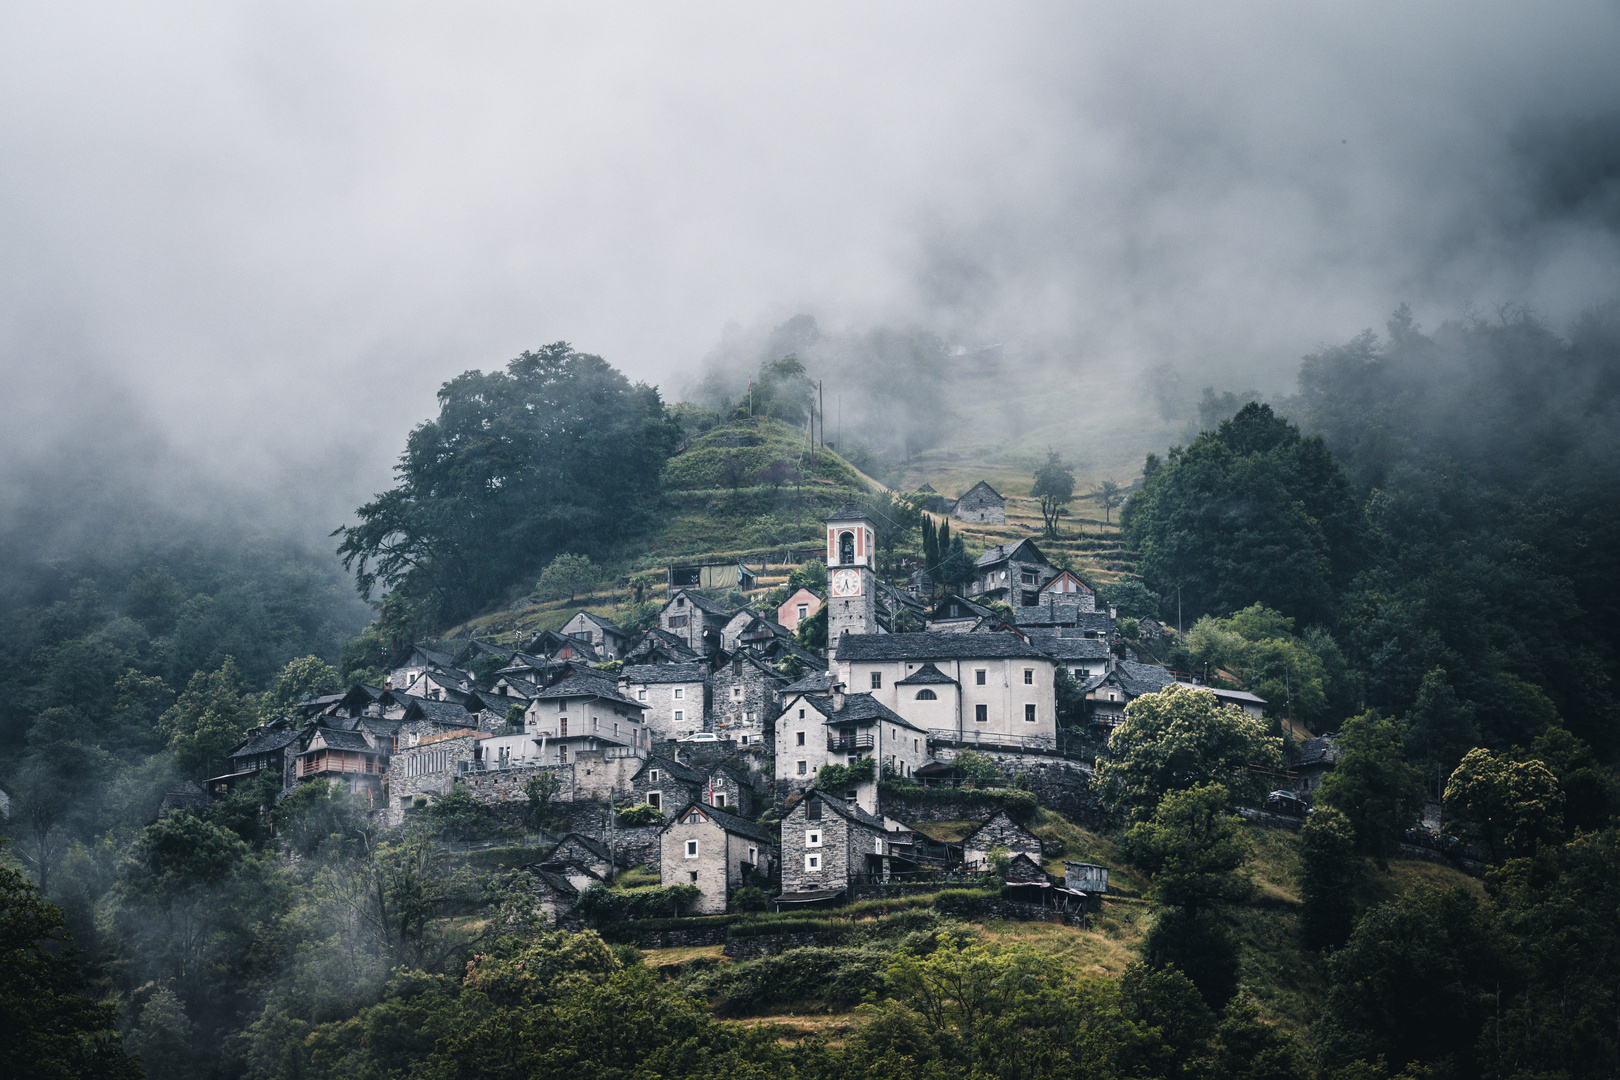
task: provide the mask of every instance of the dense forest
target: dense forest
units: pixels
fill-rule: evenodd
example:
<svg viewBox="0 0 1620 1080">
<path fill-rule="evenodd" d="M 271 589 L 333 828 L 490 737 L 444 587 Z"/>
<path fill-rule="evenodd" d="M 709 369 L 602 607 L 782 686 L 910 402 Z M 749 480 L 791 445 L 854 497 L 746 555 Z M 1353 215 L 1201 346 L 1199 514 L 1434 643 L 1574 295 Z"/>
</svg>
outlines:
<svg viewBox="0 0 1620 1080">
<path fill-rule="evenodd" d="M 1342 757 L 1298 838 L 1298 904 L 1266 910 L 1315 988 L 1310 1023 L 1284 1026 L 1261 1014 L 1233 911 L 1253 898 L 1254 832 L 1233 812 L 1264 795 L 1244 770 L 1298 752 L 1279 725 L 1233 721 L 1177 692 L 1137 709 L 1099 765 L 1099 792 L 1114 814 L 1107 841 L 1144 880 L 1153 925 L 1121 977 L 1102 976 L 930 910 L 899 910 L 850 927 L 835 947 L 796 949 L 724 970 L 696 963 L 658 971 L 610 933 L 553 931 L 531 906 L 514 865 L 465 857 L 458 842 L 500 831 L 471 799 L 446 799 L 399 829 L 384 829 L 335 788 L 309 783 L 278 802 L 274 789 L 245 785 L 203 813 L 156 814 L 174 781 L 211 776 L 239 734 L 308 695 L 342 689 L 341 671 L 386 665 L 413 637 L 507 602 L 558 555 L 622 552 L 658 515 L 665 466 L 685 438 L 744 406 L 737 387 L 707 406 L 666 406 L 656 391 L 561 343 L 445 384 L 438 417 L 412 431 L 393 487 L 362 507 L 334 542 L 374 609 L 359 606 L 327 554 L 260 536 L 156 526 L 153 542 L 44 553 L 19 536 L 0 621 L 0 736 L 12 809 L 0 872 L 0 1073 L 45 1076 L 255 1077 L 791 1076 L 1364 1078 L 1613 1076 L 1620 1067 L 1620 794 L 1615 677 L 1620 593 L 1620 305 L 1584 316 L 1563 337 L 1522 311 L 1422 331 L 1403 308 L 1387 329 L 1305 357 L 1295 395 L 1273 401 L 1218 399 L 1195 439 L 1149 458 L 1119 520 L 1142 577 L 1109 597 L 1185 630 L 1166 657 L 1172 668 L 1229 674 L 1319 732 L 1336 732 Z M 1398 839 L 1416 823 L 1426 796 L 1441 803 L 1459 841 L 1484 854 L 1483 890 L 1419 886 L 1392 898 L 1375 893 Z M 840 1037 L 782 1037 L 770 1026 L 788 1007 L 837 1005 L 861 1021 Z M 801 408 L 811 378 L 799 363 L 760 370 L 757 408 Z M 947 554 L 906 516 L 907 534 L 884 542 Z"/>
</svg>

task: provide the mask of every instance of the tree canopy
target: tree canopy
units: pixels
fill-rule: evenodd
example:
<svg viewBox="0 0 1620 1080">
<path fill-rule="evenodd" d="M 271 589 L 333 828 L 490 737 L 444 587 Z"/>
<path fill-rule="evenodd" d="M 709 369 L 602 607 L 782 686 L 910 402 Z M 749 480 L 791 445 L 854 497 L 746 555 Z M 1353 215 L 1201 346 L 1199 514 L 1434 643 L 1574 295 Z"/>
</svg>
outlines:
<svg viewBox="0 0 1620 1080">
<path fill-rule="evenodd" d="M 464 617 L 502 596 L 513 584 L 532 579 L 538 567 L 565 549 L 582 555 L 603 550 L 645 522 L 658 496 L 660 471 L 680 438 L 680 427 L 668 417 L 655 387 L 632 383 L 602 359 L 559 342 L 514 358 L 502 372 L 468 371 L 439 389 L 440 416 L 413 429 L 396 470 L 398 485 L 356 510 L 357 523 L 340 529 L 339 553 L 366 597 L 378 589 L 400 590 L 442 622 Z"/>
</svg>

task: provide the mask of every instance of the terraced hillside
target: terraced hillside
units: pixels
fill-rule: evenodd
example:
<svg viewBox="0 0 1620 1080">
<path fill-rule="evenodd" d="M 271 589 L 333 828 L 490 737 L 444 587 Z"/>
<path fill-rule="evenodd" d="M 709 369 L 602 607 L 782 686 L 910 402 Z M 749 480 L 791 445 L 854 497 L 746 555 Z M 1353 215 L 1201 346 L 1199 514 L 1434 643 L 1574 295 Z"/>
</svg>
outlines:
<svg viewBox="0 0 1620 1080">
<path fill-rule="evenodd" d="M 645 605 L 666 599 L 666 566 L 672 562 L 737 560 L 757 573 L 756 597 L 785 580 L 793 568 L 822 551 L 820 523 L 827 514 L 855 498 L 884 488 L 831 450 L 811 447 L 803 432 L 769 419 L 735 422 L 691 438 L 669 462 L 664 473 L 666 513 L 662 527 L 634 552 L 601 567 L 603 577 L 589 594 L 568 599 L 533 597 L 446 631 L 446 636 L 502 635 L 560 626 L 571 613 L 582 608 L 622 622 L 635 622 L 637 595 Z M 1034 466 L 1020 459 L 979 463 L 958 450 L 942 449 L 918 455 L 893 478 L 893 493 L 910 493 L 925 483 L 951 498 L 983 479 L 1007 497 L 1007 524 L 995 526 L 950 521 L 974 553 L 999 544 L 1032 537 L 1053 562 L 1070 568 L 1097 585 L 1136 573 L 1137 555 L 1125 548 L 1116 523 L 1090 495 L 1094 479 L 1077 475 L 1076 497 L 1062 521 L 1058 539 L 1044 539 L 1038 500 L 1028 496 Z M 920 549 L 908 553 L 921 563 Z"/>
</svg>

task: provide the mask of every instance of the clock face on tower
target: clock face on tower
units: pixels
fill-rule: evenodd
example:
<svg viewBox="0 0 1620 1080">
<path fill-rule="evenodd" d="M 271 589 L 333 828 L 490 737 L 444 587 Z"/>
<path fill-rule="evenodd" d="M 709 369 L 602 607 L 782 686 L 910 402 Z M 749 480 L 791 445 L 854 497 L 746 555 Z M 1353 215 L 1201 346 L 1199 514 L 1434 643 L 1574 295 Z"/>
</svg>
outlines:
<svg viewBox="0 0 1620 1080">
<path fill-rule="evenodd" d="M 847 569 L 839 569 L 833 574 L 831 582 L 831 593 L 837 597 L 859 596 L 861 592 L 861 579 L 860 574 L 857 570 Z"/>
</svg>

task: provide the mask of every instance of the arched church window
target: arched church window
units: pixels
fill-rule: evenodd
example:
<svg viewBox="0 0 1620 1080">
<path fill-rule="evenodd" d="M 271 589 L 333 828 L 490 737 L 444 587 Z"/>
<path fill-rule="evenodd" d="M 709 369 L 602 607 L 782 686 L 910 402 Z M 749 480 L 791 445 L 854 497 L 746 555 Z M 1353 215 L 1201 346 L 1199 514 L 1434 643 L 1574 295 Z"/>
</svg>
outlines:
<svg viewBox="0 0 1620 1080">
<path fill-rule="evenodd" d="M 844 565 L 852 565 L 855 560 L 855 541 L 853 532 L 845 531 L 839 535 L 839 564 Z"/>
<path fill-rule="evenodd" d="M 918 691 L 915 696 L 915 700 L 937 700 L 937 696 L 935 692 L 930 689 L 925 688 Z"/>
</svg>

